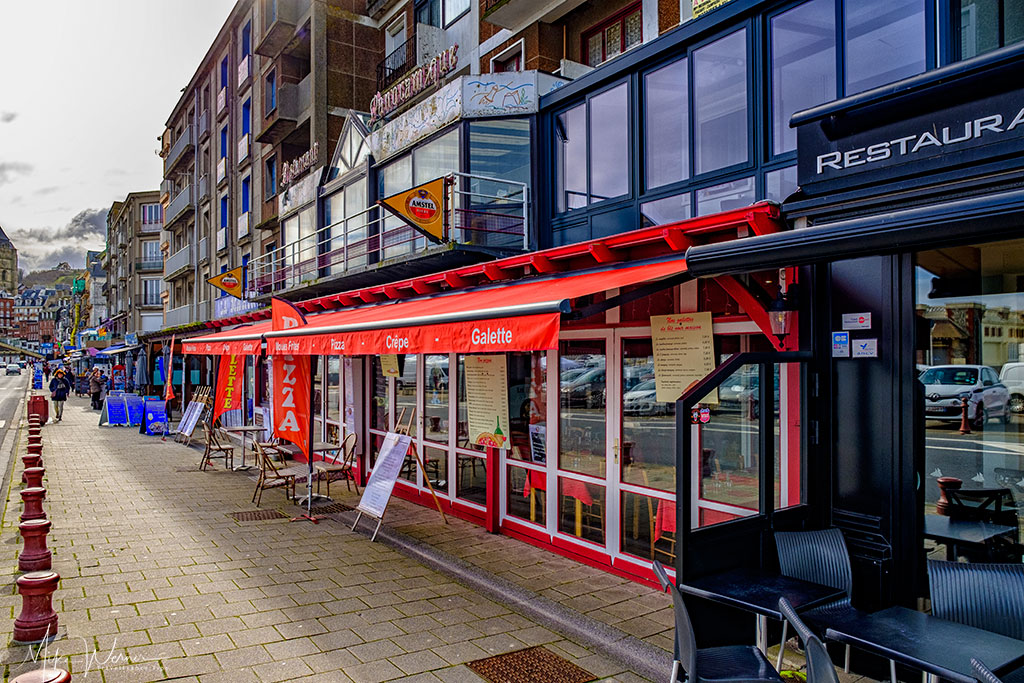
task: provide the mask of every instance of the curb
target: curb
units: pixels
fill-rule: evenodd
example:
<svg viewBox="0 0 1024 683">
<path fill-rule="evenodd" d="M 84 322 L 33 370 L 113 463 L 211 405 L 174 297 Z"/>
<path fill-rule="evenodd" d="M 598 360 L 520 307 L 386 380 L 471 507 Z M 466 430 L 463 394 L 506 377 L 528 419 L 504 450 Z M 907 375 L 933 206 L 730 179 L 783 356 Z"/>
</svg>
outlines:
<svg viewBox="0 0 1024 683">
<path fill-rule="evenodd" d="M 617 662 L 631 671 L 651 680 L 661 680 L 672 667 L 671 655 L 664 651 L 616 628 L 562 605 L 447 553 L 382 525 L 376 539 L 429 567 L 446 575 L 527 617 Z M 356 513 L 347 512 L 331 516 L 351 529 Z M 371 536 L 372 526 L 363 525 L 354 532 L 367 537 Z"/>
<path fill-rule="evenodd" d="M 31 381 L 29 381 L 19 406 L 12 415 L 12 420 L 0 448 L 0 457 L 3 463 L 3 475 L 0 488 L 4 493 L 4 506 L 3 513 L 0 517 L 0 523 L 6 519 L 6 503 L 12 478 L 16 463 L 14 459 L 24 426 L 25 414 L 27 410 L 27 398 L 31 391 Z"/>
</svg>

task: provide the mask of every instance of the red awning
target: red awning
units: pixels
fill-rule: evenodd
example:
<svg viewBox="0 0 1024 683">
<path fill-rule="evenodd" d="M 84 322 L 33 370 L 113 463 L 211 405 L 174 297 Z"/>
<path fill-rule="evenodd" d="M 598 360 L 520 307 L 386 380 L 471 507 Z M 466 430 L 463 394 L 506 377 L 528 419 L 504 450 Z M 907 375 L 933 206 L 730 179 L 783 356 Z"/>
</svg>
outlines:
<svg viewBox="0 0 1024 683">
<path fill-rule="evenodd" d="M 685 259 L 677 257 L 635 265 L 626 265 L 481 287 L 399 301 L 348 308 L 311 317 L 306 327 L 272 332 L 269 322 L 189 340 L 185 353 L 225 353 L 219 349 L 232 348 L 232 353 L 245 353 L 234 342 L 254 343 L 258 354 L 260 335 L 267 339 L 267 354 L 358 355 L 362 354 L 532 351 L 557 348 L 561 316 L 571 312 L 571 300 L 595 293 L 666 278 L 686 272 Z"/>
<path fill-rule="evenodd" d="M 261 341 L 264 333 L 271 331 L 271 321 L 267 320 L 261 322 L 211 334 L 181 340 L 183 354 L 234 355 L 259 355 L 261 347 Z"/>
</svg>

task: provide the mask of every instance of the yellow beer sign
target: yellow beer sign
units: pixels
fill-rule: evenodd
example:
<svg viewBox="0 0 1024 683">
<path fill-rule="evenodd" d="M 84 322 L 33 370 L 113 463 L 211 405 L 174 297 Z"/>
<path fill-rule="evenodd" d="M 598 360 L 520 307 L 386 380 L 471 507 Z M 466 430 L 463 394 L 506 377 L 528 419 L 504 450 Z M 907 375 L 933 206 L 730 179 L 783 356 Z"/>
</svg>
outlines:
<svg viewBox="0 0 1024 683">
<path fill-rule="evenodd" d="M 447 212 L 447 197 L 449 181 L 448 177 L 441 177 L 400 193 L 379 200 L 379 204 L 431 239 L 437 242 L 444 242 L 445 216 Z"/>
<path fill-rule="evenodd" d="M 243 265 L 210 278 L 206 281 L 211 285 L 226 292 L 230 295 L 240 299 L 243 299 Z"/>
</svg>

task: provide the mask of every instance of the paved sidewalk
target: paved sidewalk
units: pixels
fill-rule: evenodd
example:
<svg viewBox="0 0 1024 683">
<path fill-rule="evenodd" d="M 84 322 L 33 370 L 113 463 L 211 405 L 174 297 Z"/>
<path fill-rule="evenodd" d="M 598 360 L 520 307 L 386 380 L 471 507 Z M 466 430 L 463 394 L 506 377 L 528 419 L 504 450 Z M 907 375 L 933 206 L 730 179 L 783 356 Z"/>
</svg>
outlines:
<svg viewBox="0 0 1024 683">
<path fill-rule="evenodd" d="M 237 523 L 228 513 L 251 509 L 252 482 L 244 475 L 219 469 L 197 472 L 198 452 L 123 428 L 97 428 L 97 416 L 83 399 L 70 401 L 62 423 L 43 428 L 48 496 L 45 507 L 54 525 L 48 540 L 62 582 L 54 601 L 65 635 L 41 653 L 73 670 L 76 681 L 359 681 L 481 681 L 464 662 L 541 644 L 605 680 L 644 680 L 613 662 L 383 544 L 371 542 L 331 519 L 316 525 L 286 519 Z M 21 461 L 18 456 L 3 518 L 0 570 L 8 577 L 8 589 L 0 595 L 3 636 L 7 642 L 21 602 L 15 591 Z M 447 532 L 471 538 L 482 565 L 514 557 L 507 567 L 488 566 L 503 576 L 517 575 L 536 586 L 524 554 L 543 552 L 511 539 L 476 534 L 472 525 L 457 523 Z M 2 657 L 7 678 L 34 667 L 30 647 L 9 647 Z M 626 598 L 646 589 L 593 570 Z M 290 510 L 281 490 L 267 490 L 260 507 Z M 568 560 L 551 556 L 540 577 Z M 401 504 L 387 522 L 418 508 Z M 545 591 L 563 585 L 549 580 Z M 15 455 L 24 453 L 24 436 Z"/>
</svg>

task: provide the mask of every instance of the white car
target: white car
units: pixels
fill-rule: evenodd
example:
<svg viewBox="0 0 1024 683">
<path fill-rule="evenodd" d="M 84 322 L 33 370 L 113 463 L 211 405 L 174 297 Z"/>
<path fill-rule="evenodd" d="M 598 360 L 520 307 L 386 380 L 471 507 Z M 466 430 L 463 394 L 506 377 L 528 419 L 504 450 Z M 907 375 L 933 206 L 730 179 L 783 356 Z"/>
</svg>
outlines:
<svg viewBox="0 0 1024 683">
<path fill-rule="evenodd" d="M 962 411 L 962 399 L 968 399 L 968 421 L 974 430 L 982 429 L 987 420 L 998 417 L 1006 424 L 1010 419 L 1010 393 L 991 367 L 980 365 L 944 365 L 931 367 L 918 377 L 924 386 L 925 400 L 925 418 L 934 420 L 960 421 Z"/>
<path fill-rule="evenodd" d="M 16 363 L 7 364 L 5 374 L 8 375 L 21 375 L 21 367 Z"/>
<path fill-rule="evenodd" d="M 1024 362 L 1008 362 L 1001 369 L 999 377 L 1000 381 L 1005 385 L 1010 393 L 1009 403 L 1011 412 L 1016 413 L 1024 413 Z"/>
</svg>

